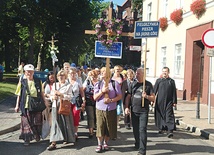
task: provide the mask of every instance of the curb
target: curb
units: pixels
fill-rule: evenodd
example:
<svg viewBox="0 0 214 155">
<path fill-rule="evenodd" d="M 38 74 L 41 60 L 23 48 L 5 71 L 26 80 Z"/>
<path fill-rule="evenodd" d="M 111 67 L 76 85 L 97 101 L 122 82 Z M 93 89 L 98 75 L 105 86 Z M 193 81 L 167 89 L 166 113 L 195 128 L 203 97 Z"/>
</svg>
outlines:
<svg viewBox="0 0 214 155">
<path fill-rule="evenodd" d="M 9 100 L 12 98 L 15 98 L 16 96 L 17 95 L 12 95 L 10 96 L 9 96 L 6 98 L 2 100 L 0 100 L 0 104 L 2 104 L 4 101 Z"/>
<path fill-rule="evenodd" d="M 185 122 L 181 121 L 178 119 L 176 121 L 178 125 L 179 125 L 186 130 L 191 132 L 192 133 L 196 134 L 196 135 L 204 138 L 208 140 L 210 140 L 214 142 L 214 134 L 212 134 L 209 132 L 199 128 L 195 126 L 190 124 L 186 124 Z"/>
<path fill-rule="evenodd" d="M 19 129 L 20 129 L 20 125 L 21 123 L 18 124 L 8 128 L 1 131 L 0 130 L 0 135 L 6 134 L 10 132 L 15 131 Z"/>
</svg>

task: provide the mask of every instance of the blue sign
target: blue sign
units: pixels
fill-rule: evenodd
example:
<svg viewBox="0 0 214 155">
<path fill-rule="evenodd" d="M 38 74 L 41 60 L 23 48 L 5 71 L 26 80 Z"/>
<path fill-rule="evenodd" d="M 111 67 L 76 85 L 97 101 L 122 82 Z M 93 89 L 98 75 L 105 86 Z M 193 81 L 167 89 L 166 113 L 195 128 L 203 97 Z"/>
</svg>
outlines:
<svg viewBox="0 0 214 155">
<path fill-rule="evenodd" d="M 96 41 L 95 44 L 95 57 L 111 58 L 115 58 L 120 59 L 122 58 L 122 42 L 114 42 L 110 48 L 108 48 L 99 41 Z"/>
<path fill-rule="evenodd" d="M 135 22 L 135 28 L 134 35 L 134 39 L 148 38 L 151 37 L 149 38 L 154 37 L 158 37 L 159 31 L 159 21 L 139 21 Z"/>
</svg>

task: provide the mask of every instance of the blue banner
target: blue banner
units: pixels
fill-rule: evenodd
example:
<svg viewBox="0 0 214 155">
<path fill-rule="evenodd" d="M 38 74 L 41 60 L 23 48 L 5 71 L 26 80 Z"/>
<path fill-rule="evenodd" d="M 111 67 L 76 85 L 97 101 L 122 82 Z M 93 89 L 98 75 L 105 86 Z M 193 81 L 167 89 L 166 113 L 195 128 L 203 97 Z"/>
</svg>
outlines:
<svg viewBox="0 0 214 155">
<path fill-rule="evenodd" d="M 159 21 L 139 21 L 135 22 L 135 28 L 134 35 L 134 39 L 148 38 L 151 37 L 149 38 L 154 37 L 158 37 L 159 31 Z"/>
<path fill-rule="evenodd" d="M 99 41 L 96 41 L 95 44 L 95 57 L 111 58 L 115 58 L 120 59 L 122 58 L 122 42 L 114 42 L 111 47 L 108 48 Z"/>
</svg>

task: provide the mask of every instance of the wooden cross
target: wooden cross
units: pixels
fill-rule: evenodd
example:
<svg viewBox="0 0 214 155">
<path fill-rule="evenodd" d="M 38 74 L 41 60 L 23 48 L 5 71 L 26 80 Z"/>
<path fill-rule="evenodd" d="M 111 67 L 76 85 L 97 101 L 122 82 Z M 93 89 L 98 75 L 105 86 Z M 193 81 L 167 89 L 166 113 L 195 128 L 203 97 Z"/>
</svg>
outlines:
<svg viewBox="0 0 214 155">
<path fill-rule="evenodd" d="M 106 76 L 104 80 L 105 80 L 105 85 L 107 88 L 110 78 L 111 78 L 110 67 L 110 58 L 106 58 Z M 111 7 L 112 5 L 112 3 L 109 7 L 108 14 L 107 20 L 108 18 L 108 20 L 112 20 L 112 16 L 113 8 Z M 121 36 L 133 36 L 133 33 L 126 32 L 122 32 Z M 85 30 L 85 34 L 96 34 L 95 30 Z M 101 34 L 106 35 L 107 35 L 105 31 L 101 31 Z M 108 98 L 108 94 L 106 92 L 105 97 L 106 98 Z M 114 33 L 113 31 L 112 35 L 116 35 L 115 31 Z"/>
<path fill-rule="evenodd" d="M 104 80 L 105 80 L 105 85 L 107 88 L 110 78 L 111 78 L 110 75 L 111 77 L 110 68 L 110 58 L 106 58 L 106 76 Z M 112 3 L 109 7 L 108 14 L 108 18 L 106 19 L 110 20 L 112 19 L 112 15 L 113 9 L 111 6 L 112 6 Z M 121 36 L 126 36 L 133 37 L 134 35 L 134 33 L 130 32 L 122 32 Z M 96 34 L 95 30 L 85 30 L 85 34 Z M 144 76 L 146 73 L 145 62 L 146 62 L 144 59 Z M 99 32 L 103 35 L 107 35 L 105 31 L 103 31 Z M 144 99 L 142 99 L 142 107 L 144 107 Z M 106 92 L 105 97 L 106 98 L 108 98 L 108 94 Z M 112 35 L 116 35 L 115 31 L 114 33 L 113 31 Z M 145 85 L 145 79 L 144 77 L 144 83 L 143 81 L 144 85 Z M 143 87 L 143 91 L 145 90 L 145 86 Z M 145 58 L 146 60 L 146 55 L 144 56 Z M 145 51 L 144 53 L 146 53 Z"/>
<path fill-rule="evenodd" d="M 54 40 L 54 36 L 50 37 L 52 38 L 51 41 L 47 41 L 51 43 L 51 50 L 54 50 L 55 46 L 55 44 L 53 44 L 59 40 Z"/>
</svg>

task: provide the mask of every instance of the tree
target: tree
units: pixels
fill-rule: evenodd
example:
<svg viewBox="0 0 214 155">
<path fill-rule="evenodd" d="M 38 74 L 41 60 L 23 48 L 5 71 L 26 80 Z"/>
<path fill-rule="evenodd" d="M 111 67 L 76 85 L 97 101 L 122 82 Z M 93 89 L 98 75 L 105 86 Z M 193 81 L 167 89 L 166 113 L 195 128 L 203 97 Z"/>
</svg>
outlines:
<svg viewBox="0 0 214 155">
<path fill-rule="evenodd" d="M 0 60 L 2 63 L 4 60 L 6 67 L 6 71 L 10 71 L 9 70 L 12 61 L 8 60 L 12 58 L 14 62 L 18 60 L 18 49 L 21 48 L 22 59 L 27 59 L 29 64 L 30 63 L 35 65 L 41 44 L 43 43 L 41 58 L 42 58 L 43 68 L 47 68 L 51 61 L 50 55 L 48 49 L 49 44 L 47 41 L 51 39 L 51 36 L 55 34 L 55 37 L 60 41 L 56 44 L 59 47 L 60 53 L 58 57 L 61 62 L 66 61 L 73 61 L 74 59 L 73 55 L 75 54 L 74 47 L 81 47 L 84 42 L 84 30 L 89 27 L 91 23 L 90 21 L 93 16 L 92 12 L 93 12 L 90 1 L 86 0 L 65 0 L 61 1 L 57 0 L 22 0 L 18 1 L 12 0 L 1 0 L 0 10 L 0 53 L 2 56 Z M 78 54 L 82 54 L 85 52 L 78 50 Z M 11 50 L 15 54 L 8 54 Z"/>
</svg>

